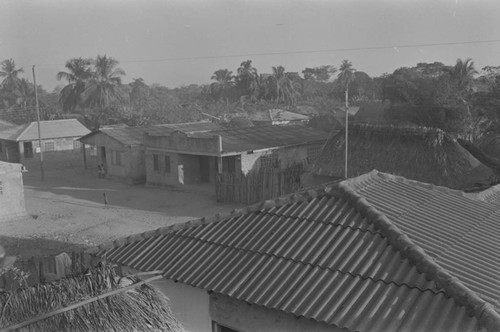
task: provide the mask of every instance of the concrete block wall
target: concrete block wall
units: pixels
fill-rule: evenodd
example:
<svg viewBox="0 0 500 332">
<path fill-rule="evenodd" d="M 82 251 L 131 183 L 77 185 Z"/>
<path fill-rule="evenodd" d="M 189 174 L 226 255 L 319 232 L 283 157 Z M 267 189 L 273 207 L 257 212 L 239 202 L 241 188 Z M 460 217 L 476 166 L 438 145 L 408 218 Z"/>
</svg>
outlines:
<svg viewBox="0 0 500 332">
<path fill-rule="evenodd" d="M 179 184 L 178 179 L 177 167 L 179 156 L 177 153 L 170 153 L 159 151 L 150 150 L 146 150 L 145 155 L 146 181 L 149 184 L 160 185 L 175 186 Z M 159 170 L 154 171 L 154 164 L 153 157 L 154 153 L 158 155 L 159 166 Z M 170 156 L 170 173 L 166 172 L 165 156 Z"/>
<path fill-rule="evenodd" d="M 1 165 L 6 163 L 0 163 L 0 220 L 6 220 L 27 215 L 25 204 L 23 181 L 20 164 Z"/>
<path fill-rule="evenodd" d="M 238 331 L 253 332 L 299 332 L 304 331 L 327 332 L 347 332 L 348 330 L 302 317 L 298 318 L 296 316 L 280 311 L 246 303 L 220 294 L 212 293 L 210 296 L 210 315 L 211 319 L 219 324 L 233 329 Z"/>
</svg>

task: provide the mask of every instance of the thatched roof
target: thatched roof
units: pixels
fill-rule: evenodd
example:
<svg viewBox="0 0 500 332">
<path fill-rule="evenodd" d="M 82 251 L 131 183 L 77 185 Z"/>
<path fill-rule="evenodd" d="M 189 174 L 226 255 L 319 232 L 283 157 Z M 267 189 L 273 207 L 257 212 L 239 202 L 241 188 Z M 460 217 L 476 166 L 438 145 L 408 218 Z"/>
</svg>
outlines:
<svg viewBox="0 0 500 332">
<path fill-rule="evenodd" d="M 488 155 L 497 159 L 500 159 L 500 133 L 492 133 L 490 134 L 485 136 L 478 141 L 478 146 L 482 151 Z"/>
<path fill-rule="evenodd" d="M 458 143 L 471 153 L 474 157 L 493 170 L 500 175 L 500 160 L 495 158 L 488 154 L 483 151 L 478 147 L 472 143 L 468 141 L 461 139 L 457 139 Z"/>
<path fill-rule="evenodd" d="M 48 284 L 43 284 L 10 292 L 0 293 L 0 329 L 22 331 L 183 331 L 183 329 L 173 316 L 168 303 L 168 299 L 153 287 L 146 284 L 140 285 L 139 278 L 131 277 L 119 279 L 111 267 L 104 265 L 83 275 Z M 87 301 L 94 301 L 64 312 L 65 308 Z M 20 323 L 32 321 L 28 326 L 16 327 Z M 43 315 L 48 316 L 48 313 L 57 313 L 45 319 L 39 319 Z M 125 283 L 130 290 L 120 291 Z M 95 300 L 99 295 L 100 299 Z"/>
<path fill-rule="evenodd" d="M 494 180 L 495 176 L 493 171 L 478 160 L 443 131 L 438 129 L 421 127 L 405 127 L 359 124 L 349 125 L 349 137 L 348 176 L 353 177 L 366 173 L 374 169 L 416 180 L 457 189 L 468 189 L 475 186 L 487 184 Z M 339 178 L 344 176 L 344 164 L 345 130 L 342 130 L 325 144 L 318 160 L 312 169 L 314 174 Z"/>
</svg>

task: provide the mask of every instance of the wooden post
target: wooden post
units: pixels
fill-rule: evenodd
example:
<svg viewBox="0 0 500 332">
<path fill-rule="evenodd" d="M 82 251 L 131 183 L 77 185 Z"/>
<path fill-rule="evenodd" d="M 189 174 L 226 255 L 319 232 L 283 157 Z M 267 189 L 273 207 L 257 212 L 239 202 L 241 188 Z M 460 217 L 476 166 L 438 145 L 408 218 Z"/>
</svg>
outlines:
<svg viewBox="0 0 500 332">
<path fill-rule="evenodd" d="M 38 135 L 38 139 L 40 151 L 40 161 L 41 179 L 43 182 L 44 178 L 43 155 L 43 152 L 41 140 L 40 117 L 39 106 L 37 89 L 36 82 L 35 69 L 35 68 L 34 64 L 32 68 L 34 84 L 35 98 L 36 107 L 37 115 Z"/>
<path fill-rule="evenodd" d="M 84 169 L 85 169 L 89 168 L 87 167 L 86 152 L 85 143 L 82 143 L 81 147 L 82 149 L 83 157 Z"/>
<path fill-rule="evenodd" d="M 345 97 L 345 172 L 344 176 L 347 180 L 348 176 L 348 107 L 349 109 L 348 102 L 348 86 L 346 86 Z"/>
</svg>

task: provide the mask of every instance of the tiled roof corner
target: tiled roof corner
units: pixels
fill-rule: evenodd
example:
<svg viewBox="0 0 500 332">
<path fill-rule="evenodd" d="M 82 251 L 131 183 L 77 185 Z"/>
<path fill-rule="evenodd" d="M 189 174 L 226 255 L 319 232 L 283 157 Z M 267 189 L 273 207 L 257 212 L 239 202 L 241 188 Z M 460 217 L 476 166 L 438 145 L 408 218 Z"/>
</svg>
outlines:
<svg viewBox="0 0 500 332">
<path fill-rule="evenodd" d="M 425 274 L 428 280 L 433 280 L 437 285 L 445 291 L 448 296 L 454 299 L 456 303 L 466 308 L 469 314 L 476 317 L 482 327 L 489 331 L 500 331 L 500 315 L 491 304 L 483 300 L 473 291 L 468 288 L 464 284 L 435 262 L 421 247 L 417 245 L 384 215 L 379 212 L 349 186 L 348 182 L 344 181 L 338 185 L 344 196 L 350 203 L 355 205 L 358 211 L 367 218 L 367 221 L 372 223 L 388 241 L 394 249 L 398 251 L 412 263 L 421 273 Z"/>
</svg>

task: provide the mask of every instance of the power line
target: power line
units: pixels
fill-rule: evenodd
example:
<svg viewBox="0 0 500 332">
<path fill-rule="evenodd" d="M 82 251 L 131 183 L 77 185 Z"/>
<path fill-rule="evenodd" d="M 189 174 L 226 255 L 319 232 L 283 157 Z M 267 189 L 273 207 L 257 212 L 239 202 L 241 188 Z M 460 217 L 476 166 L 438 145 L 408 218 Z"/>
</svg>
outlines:
<svg viewBox="0 0 500 332">
<path fill-rule="evenodd" d="M 249 53 L 243 54 L 230 54 L 224 55 L 202 56 L 178 57 L 174 57 L 154 59 L 146 59 L 124 60 L 120 61 L 120 63 L 151 63 L 175 61 L 200 60 L 211 59 L 236 58 L 237 57 L 253 57 L 262 56 L 283 55 L 307 54 L 322 53 L 329 53 L 353 51 L 381 50 L 386 49 L 396 49 L 409 48 L 424 47 L 447 46 L 465 45 L 476 44 L 496 43 L 500 42 L 500 39 L 492 39 L 490 40 L 460 41 L 456 42 L 429 43 L 415 44 L 407 44 L 378 46 L 357 47 L 347 48 L 337 48 L 331 49 L 311 50 L 276 52 Z M 54 64 L 35 64 L 38 66 L 64 66 L 64 63 L 56 63 Z"/>
</svg>

